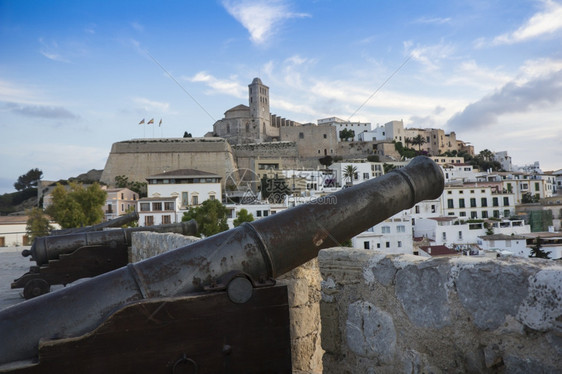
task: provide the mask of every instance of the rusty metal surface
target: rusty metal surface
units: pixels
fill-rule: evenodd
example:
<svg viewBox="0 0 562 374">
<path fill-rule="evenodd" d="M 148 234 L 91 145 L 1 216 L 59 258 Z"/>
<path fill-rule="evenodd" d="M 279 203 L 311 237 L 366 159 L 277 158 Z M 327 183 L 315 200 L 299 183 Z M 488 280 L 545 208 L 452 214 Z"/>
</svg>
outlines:
<svg viewBox="0 0 562 374">
<path fill-rule="evenodd" d="M 37 353 L 38 339 L 53 339 L 80 335 L 93 329 L 112 313 L 128 303 L 145 298 L 169 297 L 203 292 L 205 286 L 211 284 L 220 276 L 234 270 L 242 271 L 259 280 L 278 276 L 314 258 L 320 249 L 335 246 L 422 200 L 439 198 L 443 190 L 444 180 L 441 169 L 428 157 L 417 157 L 406 168 L 340 191 L 321 200 L 298 206 L 252 223 L 248 223 L 189 245 L 99 276 L 69 288 L 35 298 L 0 312 L 0 365 L 14 361 L 32 359 Z M 42 319 L 27 318 L 40 311 Z"/>
</svg>

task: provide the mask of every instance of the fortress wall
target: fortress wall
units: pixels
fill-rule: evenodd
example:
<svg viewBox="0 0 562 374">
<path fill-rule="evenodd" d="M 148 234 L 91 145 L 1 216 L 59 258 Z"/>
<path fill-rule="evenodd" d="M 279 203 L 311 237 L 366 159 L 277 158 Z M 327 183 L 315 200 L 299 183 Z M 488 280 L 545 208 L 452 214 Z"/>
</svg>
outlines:
<svg viewBox="0 0 562 374">
<path fill-rule="evenodd" d="M 559 262 L 539 259 L 460 257 L 422 258 L 411 255 L 386 255 L 382 252 L 344 248 L 332 248 L 320 252 L 318 259 L 322 279 L 322 299 L 320 304 L 322 327 L 322 346 L 325 350 L 323 361 L 324 371 L 328 373 L 516 373 L 556 373 L 562 368 L 562 266 Z"/>
<path fill-rule="evenodd" d="M 284 165 L 280 165 L 281 168 L 295 168 L 299 167 L 299 154 L 296 144 L 295 142 L 269 142 L 234 145 L 232 147 L 236 157 L 236 161 L 239 169 L 247 168 L 253 171 L 257 160 L 277 160 L 282 159 Z"/>
<path fill-rule="evenodd" d="M 125 175 L 132 181 L 146 182 L 147 176 L 178 169 L 194 169 L 217 174 L 223 178 L 223 184 L 227 175 L 235 169 L 235 164 L 230 145 L 222 138 L 169 138 L 167 139 L 144 139 L 119 142 L 113 144 L 100 181 L 109 185 L 113 185 L 116 176 Z"/>
</svg>

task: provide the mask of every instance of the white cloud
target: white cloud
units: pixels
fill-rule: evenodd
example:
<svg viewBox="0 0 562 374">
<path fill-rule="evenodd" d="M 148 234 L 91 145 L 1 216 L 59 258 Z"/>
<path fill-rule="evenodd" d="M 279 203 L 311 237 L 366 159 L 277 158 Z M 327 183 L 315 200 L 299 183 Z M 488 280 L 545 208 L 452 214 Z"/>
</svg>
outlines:
<svg viewBox="0 0 562 374">
<path fill-rule="evenodd" d="M 70 63 L 70 60 L 62 55 L 58 44 L 55 40 L 49 43 L 40 38 L 39 43 L 41 44 L 40 53 L 45 57 L 51 60 L 59 62 Z"/>
<path fill-rule="evenodd" d="M 552 0 L 543 0 L 544 9 L 535 14 L 530 18 L 521 26 L 517 30 L 497 36 L 490 41 L 484 38 L 480 38 L 475 41 L 475 45 L 477 48 L 489 45 L 494 46 L 508 44 L 514 44 L 534 39 L 539 37 L 556 33 L 562 29 L 562 5 Z"/>
<path fill-rule="evenodd" d="M 137 97 L 132 99 L 134 103 L 142 108 L 142 110 L 150 114 L 152 112 L 164 113 L 169 110 L 170 104 L 168 103 L 155 101 L 145 98 Z"/>
<path fill-rule="evenodd" d="M 212 90 L 208 93 L 217 93 L 224 94 L 239 98 L 247 98 L 247 87 L 237 82 L 235 76 L 228 80 L 223 79 L 219 79 L 211 75 L 203 71 L 199 72 L 192 77 L 184 77 L 182 78 L 191 82 L 196 82 L 205 83 Z"/>
<path fill-rule="evenodd" d="M 449 17 L 444 18 L 440 17 L 420 17 L 414 21 L 414 23 L 429 24 L 443 24 L 450 23 L 452 19 Z"/>
<path fill-rule="evenodd" d="M 249 31 L 251 41 L 256 44 L 261 45 L 265 44 L 272 35 L 274 35 L 280 25 L 285 21 L 289 19 L 296 18 L 308 17 L 307 14 L 293 12 L 285 1 L 281 0 L 224 0 L 223 5 L 228 12 Z"/>
<path fill-rule="evenodd" d="M 413 47 L 413 43 L 410 41 L 405 41 L 403 44 L 406 55 L 410 55 L 415 60 L 424 65 L 427 71 L 435 71 L 440 69 L 442 61 L 451 58 L 456 49 L 453 45 L 442 42 L 434 45 L 420 45 Z"/>
</svg>

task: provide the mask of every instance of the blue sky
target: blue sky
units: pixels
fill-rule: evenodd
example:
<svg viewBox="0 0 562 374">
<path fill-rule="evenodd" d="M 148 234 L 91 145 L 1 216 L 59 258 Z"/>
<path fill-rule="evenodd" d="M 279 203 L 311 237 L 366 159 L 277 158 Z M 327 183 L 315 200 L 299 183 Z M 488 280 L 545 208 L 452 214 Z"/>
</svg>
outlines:
<svg viewBox="0 0 562 374">
<path fill-rule="evenodd" d="M 180 1 L 60 1 L 0 0 L 0 193 L 11 192 L 18 177 L 34 167 L 43 170 L 45 180 L 65 179 L 93 169 L 103 169 L 113 142 L 146 137 L 181 137 L 185 131 L 202 137 L 230 107 L 247 103 L 247 85 L 257 76 L 269 87 L 272 113 L 304 123 L 331 116 L 377 124 L 403 119 L 406 127 L 439 127 L 474 145 L 477 150 L 508 151 L 518 166 L 539 161 L 543 170 L 562 169 L 562 2 L 549 0 L 519 1 L 350 1 L 306 0 L 248 1 L 242 0 Z M 142 118 L 163 122 L 161 127 L 137 125 Z"/>
</svg>

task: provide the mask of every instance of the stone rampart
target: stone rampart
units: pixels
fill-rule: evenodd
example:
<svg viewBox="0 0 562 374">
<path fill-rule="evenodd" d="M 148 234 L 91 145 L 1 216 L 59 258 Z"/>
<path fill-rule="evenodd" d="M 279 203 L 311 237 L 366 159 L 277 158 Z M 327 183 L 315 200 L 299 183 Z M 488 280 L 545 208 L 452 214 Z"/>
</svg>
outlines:
<svg viewBox="0 0 562 374">
<path fill-rule="evenodd" d="M 422 258 L 411 255 L 386 255 L 380 252 L 345 248 L 334 248 L 320 251 L 318 259 L 323 280 L 321 305 L 323 364 L 325 373 L 559 373 L 562 366 L 562 265 L 550 260 L 507 258 L 458 257 L 454 258 Z"/>
<path fill-rule="evenodd" d="M 222 177 L 222 182 L 236 167 L 231 148 L 227 141 L 221 138 L 164 138 L 160 139 L 140 139 L 118 142 L 113 144 L 100 180 L 102 182 L 109 185 L 114 185 L 116 176 L 124 175 L 131 181 L 145 182 L 148 176 L 179 169 L 194 169 L 213 173 Z"/>
<path fill-rule="evenodd" d="M 132 233 L 131 245 L 129 253 L 129 262 L 134 263 L 169 251 L 178 248 L 188 245 L 200 239 L 200 238 L 192 236 L 185 236 L 180 234 L 170 233 L 160 233 L 141 231 Z"/>
</svg>

